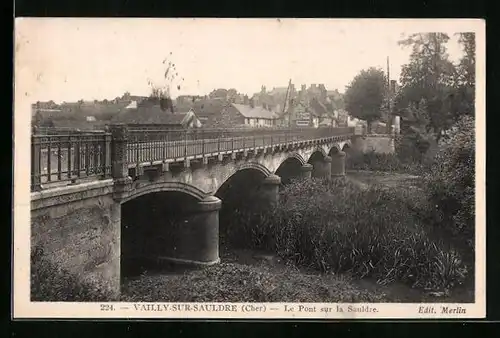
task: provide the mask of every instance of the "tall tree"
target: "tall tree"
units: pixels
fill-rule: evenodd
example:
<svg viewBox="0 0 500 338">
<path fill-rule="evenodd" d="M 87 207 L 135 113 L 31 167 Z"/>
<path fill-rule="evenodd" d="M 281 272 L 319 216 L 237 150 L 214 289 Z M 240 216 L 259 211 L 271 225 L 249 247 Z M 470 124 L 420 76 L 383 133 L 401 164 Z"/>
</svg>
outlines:
<svg viewBox="0 0 500 338">
<path fill-rule="evenodd" d="M 384 102 L 386 87 L 386 77 L 384 73 L 381 69 L 374 68 L 370 68 L 360 72 L 347 87 L 344 98 L 345 109 L 354 117 L 367 121 L 368 125 L 369 129 L 372 122 L 381 117 L 381 109 Z"/>
<path fill-rule="evenodd" d="M 228 90 L 223 88 L 219 88 L 212 91 L 209 95 L 210 98 L 226 98 L 228 94 Z"/>
<path fill-rule="evenodd" d="M 457 67 L 456 85 L 457 89 L 456 102 L 455 101 L 454 112 L 458 119 L 461 114 L 474 115 L 475 109 L 475 68 L 476 64 L 475 59 L 475 53 L 476 49 L 475 40 L 475 33 L 466 32 L 464 33 L 459 33 L 459 42 L 462 46 L 462 49 L 464 54 Z"/>
<path fill-rule="evenodd" d="M 418 109 L 421 103 L 425 103 L 428 117 L 427 131 L 432 132 L 438 141 L 445 131 L 453 122 L 452 107 L 454 103 L 456 70 L 454 66 L 448 59 L 445 46 L 449 39 L 449 35 L 442 33 L 416 33 L 399 42 L 401 46 L 411 48 L 410 62 L 402 67 L 400 80 L 401 84 L 401 89 L 396 99 L 395 105 L 397 110 L 404 110 L 413 105 Z"/>
</svg>

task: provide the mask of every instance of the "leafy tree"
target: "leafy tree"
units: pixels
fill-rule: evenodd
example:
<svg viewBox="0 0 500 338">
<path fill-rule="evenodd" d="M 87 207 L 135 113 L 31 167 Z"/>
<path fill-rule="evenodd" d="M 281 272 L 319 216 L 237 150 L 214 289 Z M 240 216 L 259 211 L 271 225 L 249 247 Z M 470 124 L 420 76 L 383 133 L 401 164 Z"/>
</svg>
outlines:
<svg viewBox="0 0 500 338">
<path fill-rule="evenodd" d="M 150 85 L 151 89 L 151 94 L 148 100 L 159 104 L 163 110 L 170 110 L 171 113 L 174 113 L 173 99 L 172 101 L 171 97 L 171 90 L 173 85 L 179 91 L 181 87 L 180 83 L 185 79 L 183 77 L 175 86 L 174 82 L 179 76 L 176 66 L 172 61 L 166 58 L 162 61 L 165 66 L 165 70 L 163 76 L 165 81 L 163 85 L 159 85 L 155 84 L 152 80 L 148 80 L 148 84 Z M 169 53 L 172 55 L 172 52 Z"/>
<path fill-rule="evenodd" d="M 427 131 L 432 132 L 438 141 L 454 121 L 453 108 L 456 92 L 454 85 L 456 74 L 455 66 L 449 61 L 445 45 L 449 39 L 449 35 L 442 33 L 416 33 L 398 43 L 404 47 L 411 47 L 410 63 L 403 65 L 400 78 L 401 88 L 396 99 L 395 105 L 397 110 L 405 109 L 414 104 L 418 110 L 420 102 L 425 102 L 428 116 Z"/>
<path fill-rule="evenodd" d="M 228 95 L 228 90 L 223 88 L 219 88 L 212 91 L 209 95 L 210 98 L 226 98 Z"/>
<path fill-rule="evenodd" d="M 354 117 L 367 121 L 370 129 L 370 123 L 381 117 L 381 108 L 383 104 L 386 90 L 386 78 L 384 73 L 382 70 L 375 68 L 370 68 L 367 70 L 362 70 L 353 80 L 346 89 L 344 97 L 345 109 Z"/>
<path fill-rule="evenodd" d="M 431 172 L 427 176 L 427 184 L 430 193 L 429 200 L 435 204 L 439 222 L 448 227 L 456 234 L 461 234 L 468 240 L 470 245 L 473 246 L 475 215 L 475 133 L 474 120 L 471 116 L 463 115 L 459 119 L 447 133 L 449 137 L 440 141 L 440 150 Z"/>
<path fill-rule="evenodd" d="M 457 88 L 455 98 L 453 109 L 453 112 L 457 117 L 462 114 L 474 115 L 475 111 L 475 47 L 475 33 L 469 33 L 459 33 L 459 42 L 462 46 L 464 54 L 457 67 L 456 80 L 455 84 Z"/>
<path fill-rule="evenodd" d="M 475 39 L 475 33 L 465 32 L 467 33 L 459 33 L 459 43 L 462 45 L 464 54 L 458 66 L 459 79 L 460 83 L 468 86 L 475 89 L 475 52 L 476 48 Z"/>
</svg>

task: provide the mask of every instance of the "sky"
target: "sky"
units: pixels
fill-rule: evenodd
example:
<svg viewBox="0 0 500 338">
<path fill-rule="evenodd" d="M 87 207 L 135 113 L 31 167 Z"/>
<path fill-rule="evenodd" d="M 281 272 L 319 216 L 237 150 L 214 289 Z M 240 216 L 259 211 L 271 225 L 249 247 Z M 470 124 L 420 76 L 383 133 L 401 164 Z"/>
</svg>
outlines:
<svg viewBox="0 0 500 338">
<path fill-rule="evenodd" d="M 164 85 L 165 59 L 175 64 L 178 77 L 171 82 L 173 98 L 179 95 L 204 95 L 217 88 L 234 88 L 243 93 L 252 94 L 259 91 L 263 84 L 268 89 L 287 86 L 290 78 L 297 88 L 302 84 L 324 84 L 328 90 L 338 89 L 341 93 L 360 70 L 372 67 L 386 68 L 387 57 L 390 57 L 390 79 L 398 79 L 401 66 L 409 61 L 410 50 L 398 46 L 397 42 L 405 35 L 416 32 L 436 31 L 449 33 L 448 53 L 452 61 L 456 61 L 463 55 L 454 33 L 471 30 L 474 20 L 383 20 L 265 19 L 118 19 L 16 18 L 15 47 L 15 74 L 16 88 L 21 84 L 26 98 L 32 102 L 53 100 L 58 103 L 64 101 L 113 99 L 127 91 L 134 95 L 149 95 L 148 79 L 157 85 Z"/>
</svg>

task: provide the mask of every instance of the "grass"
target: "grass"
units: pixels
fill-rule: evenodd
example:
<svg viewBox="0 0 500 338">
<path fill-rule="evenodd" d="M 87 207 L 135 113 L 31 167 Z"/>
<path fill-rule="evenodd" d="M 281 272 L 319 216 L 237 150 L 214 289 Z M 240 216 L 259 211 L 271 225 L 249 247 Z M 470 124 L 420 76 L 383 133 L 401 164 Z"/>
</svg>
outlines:
<svg viewBox="0 0 500 338">
<path fill-rule="evenodd" d="M 31 249 L 31 301 L 69 301 L 73 302 L 84 301 L 106 301 L 113 300 L 113 294 L 111 290 L 105 288 L 102 284 L 98 286 L 94 281 L 88 281 L 77 275 L 54 264 L 41 248 L 37 246 Z"/>
<path fill-rule="evenodd" d="M 218 265 L 180 275 L 144 275 L 140 278 L 129 282 L 123 287 L 123 301 L 188 302 L 375 302 L 382 301 L 384 295 L 366 291 L 350 283 L 347 277 L 328 275 L 305 275 L 292 268 L 285 268 L 279 271 L 263 264 L 255 266 L 233 263 L 222 263 Z"/>
<path fill-rule="evenodd" d="M 267 214 L 259 214 L 251 210 L 234 215 L 234 224 L 224 227 L 230 231 L 224 235 L 229 243 L 245 243 L 248 248 L 266 249 L 276 252 L 280 257 L 297 265 L 314 269 L 326 273 L 347 273 L 357 279 L 370 278 L 383 285 L 399 282 L 416 288 L 440 290 L 447 290 L 463 283 L 471 269 L 458 251 L 446 245 L 439 239 L 430 237 L 419 212 L 425 213 L 429 208 L 422 194 L 402 189 L 389 189 L 375 185 L 363 188 L 347 180 L 326 181 L 318 179 L 312 179 L 306 182 L 296 181 L 283 188 L 281 202 L 278 208 Z"/>
<path fill-rule="evenodd" d="M 223 259 L 224 263 L 199 270 L 186 271 L 182 273 L 146 273 L 137 278 L 126 281 L 122 289 L 122 301 L 133 302 L 306 302 L 344 303 L 370 302 L 473 302 L 473 294 L 464 289 L 457 292 L 434 294 L 424 290 L 417 290 L 401 284 L 382 286 L 371 280 L 358 280 L 346 274 L 326 274 L 307 269 L 301 269 L 285 263 L 274 256 L 270 259 L 256 259 L 256 252 L 251 250 L 234 250 L 230 252 L 226 251 Z"/>
</svg>

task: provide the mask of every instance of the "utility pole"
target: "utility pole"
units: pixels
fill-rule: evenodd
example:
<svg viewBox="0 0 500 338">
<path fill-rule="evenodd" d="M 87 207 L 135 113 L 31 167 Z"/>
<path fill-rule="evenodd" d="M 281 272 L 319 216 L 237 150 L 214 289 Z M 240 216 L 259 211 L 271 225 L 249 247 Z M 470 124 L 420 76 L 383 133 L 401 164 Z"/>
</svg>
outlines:
<svg viewBox="0 0 500 338">
<path fill-rule="evenodd" d="M 387 118 L 386 127 L 387 131 L 389 134 L 391 133 L 392 125 L 391 102 L 392 100 L 391 84 L 390 75 L 389 56 L 387 56 L 387 115 L 386 120 Z"/>
<path fill-rule="evenodd" d="M 289 100 L 289 96 L 291 89 L 291 80 L 290 78 L 289 83 L 287 89 L 283 106 L 282 115 L 283 117 L 286 111 L 286 107 Z M 289 127 L 291 127 L 291 117 L 289 114 Z"/>
</svg>

